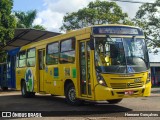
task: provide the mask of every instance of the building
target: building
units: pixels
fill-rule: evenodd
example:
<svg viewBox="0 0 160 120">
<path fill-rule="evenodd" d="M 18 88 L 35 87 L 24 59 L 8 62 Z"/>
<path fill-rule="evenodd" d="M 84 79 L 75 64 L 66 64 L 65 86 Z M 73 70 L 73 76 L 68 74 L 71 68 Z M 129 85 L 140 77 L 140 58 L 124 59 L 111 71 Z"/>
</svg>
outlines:
<svg viewBox="0 0 160 120">
<path fill-rule="evenodd" d="M 156 53 L 152 53 L 154 52 L 150 53 L 149 52 L 149 56 L 150 62 L 151 72 L 152 86 L 160 86 L 160 52 Z M 160 51 L 160 48 L 156 49 L 159 51 Z"/>
</svg>

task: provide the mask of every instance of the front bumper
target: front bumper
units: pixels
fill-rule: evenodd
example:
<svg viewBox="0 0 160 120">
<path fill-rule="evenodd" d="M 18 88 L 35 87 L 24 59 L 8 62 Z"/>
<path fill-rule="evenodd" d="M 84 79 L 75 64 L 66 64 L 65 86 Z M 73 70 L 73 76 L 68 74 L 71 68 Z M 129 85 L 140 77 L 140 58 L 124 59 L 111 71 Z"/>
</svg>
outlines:
<svg viewBox="0 0 160 120">
<path fill-rule="evenodd" d="M 140 97 L 146 96 L 144 97 L 150 96 L 151 88 L 151 81 L 150 83 L 143 85 L 143 87 L 136 88 L 124 89 L 113 89 L 108 87 L 100 86 L 102 85 L 97 85 L 95 88 L 95 99 L 96 101 L 103 100 L 119 99 L 124 98 Z M 126 94 L 126 91 L 131 91 L 134 93 L 132 94 Z"/>
</svg>

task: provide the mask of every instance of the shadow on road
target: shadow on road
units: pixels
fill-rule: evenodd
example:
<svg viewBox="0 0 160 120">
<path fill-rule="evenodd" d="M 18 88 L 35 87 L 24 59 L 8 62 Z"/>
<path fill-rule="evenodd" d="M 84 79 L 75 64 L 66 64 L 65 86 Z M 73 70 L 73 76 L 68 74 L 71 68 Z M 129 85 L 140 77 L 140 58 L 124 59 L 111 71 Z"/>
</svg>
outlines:
<svg viewBox="0 0 160 120">
<path fill-rule="evenodd" d="M 113 114 L 114 115 L 120 113 L 132 111 L 133 110 L 122 106 L 120 106 L 120 103 L 115 105 L 111 104 L 109 104 L 106 102 L 86 102 L 81 106 L 73 106 L 66 104 L 64 97 L 57 97 L 59 96 L 54 97 L 50 95 L 36 95 L 36 97 L 32 98 L 24 98 L 19 94 L 17 95 L 9 95 L 5 96 L 1 95 L 0 98 L 0 111 L 16 111 L 23 112 L 28 111 L 33 112 L 31 111 L 41 112 L 45 115 L 50 116 L 81 116 L 85 115 L 94 116 L 101 116 L 109 114 Z"/>
</svg>

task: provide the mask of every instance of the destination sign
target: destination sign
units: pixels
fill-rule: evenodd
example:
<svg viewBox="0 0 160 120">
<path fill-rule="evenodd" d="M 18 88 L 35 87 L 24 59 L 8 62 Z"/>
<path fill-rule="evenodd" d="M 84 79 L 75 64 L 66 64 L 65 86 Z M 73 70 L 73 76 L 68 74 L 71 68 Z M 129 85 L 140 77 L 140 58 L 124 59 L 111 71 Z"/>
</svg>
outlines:
<svg viewBox="0 0 160 120">
<path fill-rule="evenodd" d="M 93 33 L 96 34 L 111 34 L 126 35 L 143 35 L 143 33 L 141 29 L 129 27 L 119 26 L 103 26 L 99 27 L 94 27 L 93 29 Z"/>
</svg>

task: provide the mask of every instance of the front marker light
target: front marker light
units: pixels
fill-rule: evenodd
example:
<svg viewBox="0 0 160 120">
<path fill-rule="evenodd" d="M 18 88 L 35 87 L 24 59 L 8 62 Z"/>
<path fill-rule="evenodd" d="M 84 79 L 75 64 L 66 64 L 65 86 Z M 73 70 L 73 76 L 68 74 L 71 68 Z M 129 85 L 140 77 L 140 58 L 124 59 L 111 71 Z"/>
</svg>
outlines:
<svg viewBox="0 0 160 120">
<path fill-rule="evenodd" d="M 146 84 L 150 82 L 151 80 L 151 74 L 149 70 L 147 77 Z"/>
<path fill-rule="evenodd" d="M 103 77 L 98 73 L 97 74 L 97 80 L 99 84 L 103 86 L 107 86 L 107 85 Z"/>
<path fill-rule="evenodd" d="M 104 84 L 104 81 L 103 80 L 99 80 L 100 85 L 101 84 Z"/>
</svg>

